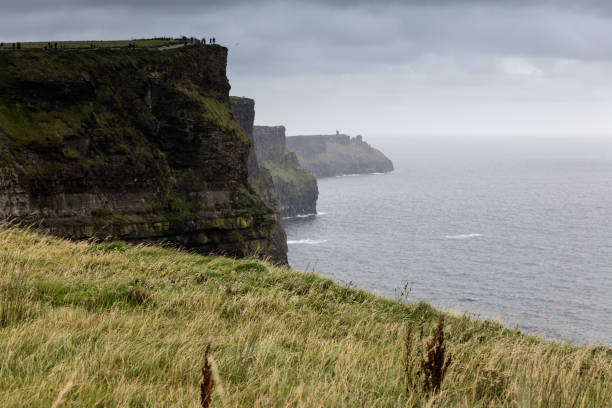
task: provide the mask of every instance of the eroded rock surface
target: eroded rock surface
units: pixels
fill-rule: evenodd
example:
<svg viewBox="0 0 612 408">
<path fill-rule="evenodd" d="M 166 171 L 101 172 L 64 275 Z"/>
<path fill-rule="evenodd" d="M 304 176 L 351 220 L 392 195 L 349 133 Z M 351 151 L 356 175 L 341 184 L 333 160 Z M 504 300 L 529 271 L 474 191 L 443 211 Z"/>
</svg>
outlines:
<svg viewBox="0 0 612 408">
<path fill-rule="evenodd" d="M 286 262 L 287 244 L 286 234 L 284 230 L 279 194 L 273 180 L 269 170 L 265 167 L 259 165 L 256 153 L 256 147 L 253 135 L 253 127 L 255 115 L 255 100 L 248 98 L 231 96 L 230 99 L 234 117 L 243 129 L 251 144 L 248 160 L 248 180 L 250 185 L 260 198 L 261 197 L 268 207 L 275 212 L 277 222 L 275 230 L 273 234 L 273 243 L 274 249 L 278 257 Z"/>
<path fill-rule="evenodd" d="M 285 217 L 290 217 L 307 214 L 316 214 L 316 202 L 318 198 L 318 189 L 316 178 L 298 162 L 296 154 L 287 148 L 284 126 L 254 126 L 253 133 L 255 151 L 259 165 L 269 171 L 280 200 L 280 212 Z"/>
<path fill-rule="evenodd" d="M 256 253 L 282 259 L 274 243 L 274 235 L 278 229 L 277 218 L 272 210 L 255 194 L 247 181 L 250 145 L 248 138 L 233 117 L 228 96 L 230 87 L 226 75 L 227 48 L 217 46 L 194 45 L 171 50 L 100 50 L 85 52 L 13 52 L 0 54 L 0 218 L 26 220 L 37 223 L 55 234 L 78 239 L 94 237 L 153 242 L 167 241 L 203 252 L 219 252 L 240 256 Z"/>
</svg>

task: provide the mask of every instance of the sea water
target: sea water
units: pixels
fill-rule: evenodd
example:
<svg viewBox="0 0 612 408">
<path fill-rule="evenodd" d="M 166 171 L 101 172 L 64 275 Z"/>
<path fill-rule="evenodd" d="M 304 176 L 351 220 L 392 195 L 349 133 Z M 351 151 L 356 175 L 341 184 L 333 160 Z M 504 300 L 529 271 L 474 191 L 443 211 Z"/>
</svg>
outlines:
<svg viewBox="0 0 612 408">
<path fill-rule="evenodd" d="M 310 271 L 390 297 L 406 284 L 411 289 L 409 301 L 425 300 L 435 306 L 476 317 L 497 319 L 511 328 L 517 325 L 526 332 L 564 341 L 612 344 L 612 141 L 576 137 L 569 139 L 538 139 L 428 140 L 385 138 L 370 140 L 393 160 L 396 168 L 393 173 L 319 179 L 318 214 L 285 220 L 289 247 L 289 262 L 295 269 Z"/>
</svg>

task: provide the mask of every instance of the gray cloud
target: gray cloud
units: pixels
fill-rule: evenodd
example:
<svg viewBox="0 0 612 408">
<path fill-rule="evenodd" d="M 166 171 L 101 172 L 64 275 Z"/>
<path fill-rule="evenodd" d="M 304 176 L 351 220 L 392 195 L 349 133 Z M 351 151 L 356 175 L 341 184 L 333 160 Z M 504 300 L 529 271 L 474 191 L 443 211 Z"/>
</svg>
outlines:
<svg viewBox="0 0 612 408">
<path fill-rule="evenodd" d="M 360 0 L 308 1 L 251 0 L 221 1 L 182 0 L 178 1 L 60 0 L 52 2 L 46 0 L 0 1 L 0 41 L 138 38 L 163 35 L 215 36 L 230 49 L 228 72 L 235 93 L 255 97 L 258 102 L 258 121 L 285 124 L 296 133 L 328 130 L 345 122 L 354 127 L 355 132 L 401 132 L 406 129 L 421 132 L 488 131 L 507 116 L 520 123 L 516 130 L 556 131 L 578 129 L 581 121 L 602 132 L 612 131 L 612 122 L 602 113 L 612 108 L 610 77 L 612 73 L 612 2 L 600 0 L 575 1 L 553 0 L 500 2 L 491 0 L 370 1 Z M 399 106 L 409 113 L 398 113 Z M 436 120 L 437 115 L 449 120 Z"/>
<path fill-rule="evenodd" d="M 372 9 L 382 8 L 392 5 L 429 7 L 468 6 L 498 6 L 502 8 L 510 8 L 539 5 L 566 9 L 601 12 L 612 12 L 612 4 L 607 0 L 515 0 L 504 2 L 497 0 L 351 0 L 291 0 L 287 1 L 273 0 L 175 0 L 171 2 L 164 0 L 107 0 L 102 3 L 97 0 L 60 0 L 51 2 L 47 0 L 29 0 L 13 1 L 9 0 L 3 2 L 2 7 L 3 11 L 13 11 L 26 12 L 34 10 L 41 10 L 63 8 L 71 9 L 109 7 L 117 6 L 131 9 L 150 10 L 161 9 L 167 11 L 178 9 L 186 9 L 199 10 L 207 8 L 222 9 L 246 5 L 257 5 L 274 3 L 281 4 L 291 3 L 296 4 L 316 4 L 333 7 L 352 8 L 359 8 L 366 7 Z"/>
</svg>

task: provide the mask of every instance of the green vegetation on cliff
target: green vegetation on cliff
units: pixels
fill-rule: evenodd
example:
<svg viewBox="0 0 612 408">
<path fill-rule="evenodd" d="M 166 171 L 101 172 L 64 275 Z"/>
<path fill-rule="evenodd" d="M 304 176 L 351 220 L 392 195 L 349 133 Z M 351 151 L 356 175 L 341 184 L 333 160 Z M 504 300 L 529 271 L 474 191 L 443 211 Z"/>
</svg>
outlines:
<svg viewBox="0 0 612 408">
<path fill-rule="evenodd" d="M 260 169 L 263 169 L 262 173 L 268 172 L 273 182 L 279 198 L 281 215 L 285 217 L 293 217 L 298 215 L 311 214 L 316 213 L 316 203 L 318 196 L 318 187 L 315 177 L 298 163 L 297 159 L 294 153 L 286 150 L 284 154 L 280 159 L 268 159 L 259 163 Z M 265 175 L 263 174 L 258 177 L 260 179 Z"/>
<path fill-rule="evenodd" d="M 3 407 L 110 407 L 125 406 L 170 407 L 199 407 L 204 351 L 209 343 L 215 389 L 212 398 L 212 407 L 424 407 L 610 407 L 612 399 L 612 352 L 609 348 L 552 343 L 522 334 L 490 321 L 475 321 L 466 317 L 443 314 L 422 303 L 412 304 L 389 300 L 309 274 L 298 273 L 263 262 L 197 255 L 170 249 L 112 243 L 96 244 L 71 242 L 21 230 L 0 228 L 0 399 Z M 446 353 L 453 358 L 438 392 L 426 392 L 420 372 L 423 344 L 427 344 L 440 316 L 445 316 Z M 410 326 L 414 332 L 407 351 L 405 339 Z"/>
<path fill-rule="evenodd" d="M 179 109 L 186 122 L 204 123 L 213 130 L 233 136 L 243 146 L 235 146 L 237 150 L 248 150 L 248 142 L 241 129 L 232 118 L 228 98 L 224 93 L 229 89 L 224 71 L 225 57 L 221 47 L 190 47 L 170 51 L 140 50 L 121 51 L 111 50 L 98 50 L 78 52 L 8 52 L 0 54 L 0 142 L 3 138 L 16 165 L 25 171 L 37 166 L 41 160 L 56 161 L 60 159 L 77 162 L 87 172 L 126 163 L 136 166 L 146 173 L 158 177 L 161 185 L 167 188 L 169 173 L 161 147 L 149 139 L 174 111 Z M 177 71 L 180 63 L 210 71 L 203 74 Z M 158 106 L 153 92 L 171 97 Z M 87 146 L 80 146 L 79 139 L 86 139 Z M 227 161 L 236 160 L 231 157 L 223 157 Z M 210 66 L 215 63 L 224 64 L 218 67 Z M 201 66 L 203 59 L 209 66 Z M 219 154 L 230 154 L 223 149 Z M 209 51 L 199 54 L 198 49 Z"/>
<path fill-rule="evenodd" d="M 287 263 L 287 253 L 288 251 L 287 240 L 281 213 L 281 204 L 279 193 L 276 188 L 272 177 L 268 169 L 258 164 L 258 160 L 256 152 L 257 148 L 254 138 L 255 102 L 253 99 L 242 97 L 231 96 L 230 101 L 235 121 L 240 125 L 251 144 L 248 159 L 248 182 L 250 186 L 254 191 L 263 201 L 267 207 L 274 211 L 276 222 L 276 227 L 272 235 L 273 247 L 277 258 Z"/>
<path fill-rule="evenodd" d="M 287 148 L 285 130 L 285 126 L 253 126 L 253 143 L 257 162 L 260 168 L 264 168 L 270 173 L 274 187 L 278 194 L 281 215 L 285 217 L 291 217 L 299 215 L 316 213 L 316 202 L 318 198 L 318 188 L 316 179 L 309 171 L 300 165 L 296 155 Z"/>
<path fill-rule="evenodd" d="M 114 49 L 109 48 L 50 52 L 32 50 L 0 52 L 0 218 L 24 218 L 44 225 L 56 234 L 75 238 L 108 237 L 130 240 L 167 240 L 206 252 L 214 251 L 242 256 L 257 251 L 270 255 L 275 216 L 247 185 L 247 162 L 250 146 L 248 138 L 233 117 L 229 99 L 229 85 L 226 75 L 227 49 L 216 45 L 191 44 L 171 49 Z M 160 46 L 164 40 L 152 40 L 143 46 Z"/>
<path fill-rule="evenodd" d="M 260 165 L 266 168 L 270 173 L 277 183 L 281 181 L 288 184 L 292 184 L 297 191 L 303 191 L 312 188 L 313 180 L 313 176 L 309 171 L 295 163 L 290 163 L 290 165 L 286 165 L 285 163 L 272 160 L 267 160 L 260 163 Z M 287 151 L 286 154 L 291 156 L 291 152 Z"/>
</svg>

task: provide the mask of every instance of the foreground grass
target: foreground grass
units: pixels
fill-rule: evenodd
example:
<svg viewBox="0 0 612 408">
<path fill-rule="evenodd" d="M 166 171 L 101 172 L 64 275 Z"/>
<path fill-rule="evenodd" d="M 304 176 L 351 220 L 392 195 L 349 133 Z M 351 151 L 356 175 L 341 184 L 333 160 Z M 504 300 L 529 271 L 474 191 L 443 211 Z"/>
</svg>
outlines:
<svg viewBox="0 0 612 408">
<path fill-rule="evenodd" d="M 605 348 L 551 343 L 506 329 L 497 323 L 473 321 L 465 317 L 446 316 L 446 346 L 453 359 L 439 392 L 434 395 L 423 392 L 417 376 L 421 347 L 438 321 L 439 313 L 425 304 L 402 304 L 338 285 L 312 274 L 299 273 L 255 261 L 200 256 L 174 250 L 149 247 L 134 247 L 119 243 L 101 244 L 74 243 L 15 229 L 0 229 L 0 399 L 2 407 L 94 407 L 98 406 L 197 407 L 200 401 L 199 386 L 206 345 L 211 343 L 212 368 L 216 383 L 212 407 L 282 407 L 291 406 L 326 407 L 422 406 L 437 407 L 612 407 L 612 350 Z M 405 336 L 411 322 L 417 335 L 407 360 L 412 386 L 407 392 Z"/>
</svg>

